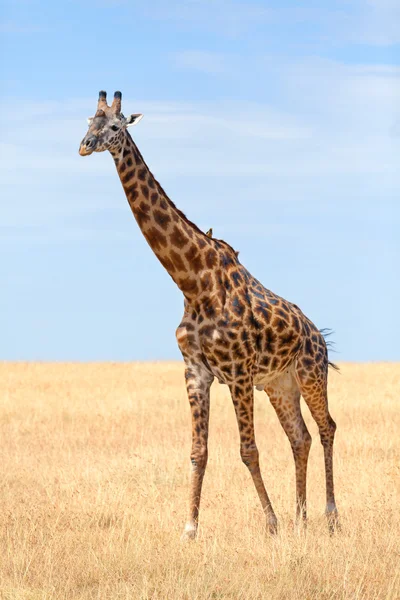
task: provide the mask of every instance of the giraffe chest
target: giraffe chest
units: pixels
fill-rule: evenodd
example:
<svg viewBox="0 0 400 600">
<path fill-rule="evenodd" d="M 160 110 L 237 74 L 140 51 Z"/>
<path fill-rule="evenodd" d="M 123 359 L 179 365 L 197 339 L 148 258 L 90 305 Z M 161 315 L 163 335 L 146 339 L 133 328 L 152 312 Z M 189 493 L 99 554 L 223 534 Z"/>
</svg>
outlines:
<svg viewBox="0 0 400 600">
<path fill-rule="evenodd" d="M 223 325 L 223 319 L 219 319 L 219 322 L 208 319 L 201 320 L 200 324 L 184 318 L 177 331 L 177 338 L 178 344 L 185 359 L 204 362 L 216 378 L 222 383 L 230 384 L 235 380 L 237 373 L 245 368 L 251 371 L 256 361 L 256 353 L 254 345 L 248 336 L 239 331 L 234 331 Z"/>
</svg>

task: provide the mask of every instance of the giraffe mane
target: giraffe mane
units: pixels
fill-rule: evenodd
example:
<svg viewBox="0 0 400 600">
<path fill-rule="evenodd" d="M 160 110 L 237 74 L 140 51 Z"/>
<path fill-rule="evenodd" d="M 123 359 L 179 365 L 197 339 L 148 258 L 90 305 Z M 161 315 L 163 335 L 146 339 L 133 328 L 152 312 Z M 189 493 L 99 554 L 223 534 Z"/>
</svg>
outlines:
<svg viewBox="0 0 400 600">
<path fill-rule="evenodd" d="M 160 193 L 162 193 L 180 217 L 193 229 L 202 236 L 215 243 L 216 248 L 219 249 L 219 245 L 223 245 L 234 254 L 236 259 L 237 259 L 239 252 L 234 250 L 234 249 L 229 243 L 222 239 L 214 238 L 209 236 L 205 233 L 182 212 L 169 197 L 158 181 L 155 179 L 153 173 L 152 175 L 156 182 Z M 134 145 L 135 151 L 140 159 L 148 170 L 151 174 L 151 172 L 140 151 L 128 131 L 126 134 Z"/>
</svg>

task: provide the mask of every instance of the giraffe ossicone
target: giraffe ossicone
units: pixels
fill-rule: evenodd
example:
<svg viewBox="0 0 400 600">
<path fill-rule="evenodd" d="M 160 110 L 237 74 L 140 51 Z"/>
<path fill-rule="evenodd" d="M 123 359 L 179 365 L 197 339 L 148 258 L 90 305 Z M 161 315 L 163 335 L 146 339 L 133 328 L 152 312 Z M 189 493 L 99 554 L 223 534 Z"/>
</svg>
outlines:
<svg viewBox="0 0 400 600">
<path fill-rule="evenodd" d="M 96 114 L 89 121 L 89 128 L 78 149 L 82 156 L 106 150 L 110 151 L 132 212 L 145 238 L 156 256 L 183 293 L 185 300 L 184 315 L 175 335 L 185 363 L 185 378 L 192 418 L 192 464 L 189 517 L 184 532 L 186 538 L 195 538 L 198 525 L 201 490 L 208 457 L 210 387 L 215 378 L 229 386 L 239 428 L 241 457 L 250 472 L 266 517 L 267 529 L 276 532 L 277 521 L 261 475 L 254 429 L 254 386 L 266 391 L 290 443 L 294 457 L 296 484 L 296 513 L 298 519 L 306 520 L 306 477 L 311 438 L 301 413 L 300 396 L 304 398 L 317 424 L 324 451 L 326 487 L 326 512 L 330 528 L 336 528 L 338 521 L 333 479 L 333 445 L 336 426 L 328 410 L 327 383 L 329 362 L 325 337 L 297 306 L 266 289 L 239 261 L 238 254 L 227 242 L 213 237 L 211 229 L 206 235 L 176 207 L 153 176 L 127 129 L 129 125 L 138 123 L 143 116 L 137 112 L 126 119 L 121 112 L 121 92 L 115 92 L 112 104 L 108 106 L 105 91 L 100 91 Z"/>
</svg>

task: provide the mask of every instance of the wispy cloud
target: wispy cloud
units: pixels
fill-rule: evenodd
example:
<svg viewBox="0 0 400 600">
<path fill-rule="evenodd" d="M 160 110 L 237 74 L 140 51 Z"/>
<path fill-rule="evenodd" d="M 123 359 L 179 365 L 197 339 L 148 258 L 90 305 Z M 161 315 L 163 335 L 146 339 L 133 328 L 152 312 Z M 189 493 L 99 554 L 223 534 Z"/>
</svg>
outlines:
<svg viewBox="0 0 400 600">
<path fill-rule="evenodd" d="M 396 0 L 368 0 L 360 4 L 359 12 L 355 14 L 346 27 L 345 32 L 349 39 L 360 43 L 377 45 L 378 46 L 387 46 L 400 44 L 400 3 Z"/>
<path fill-rule="evenodd" d="M 399 121 L 400 91 L 399 68 L 386 65 L 368 65 L 350 66 L 326 60 L 309 59 L 308 61 L 279 65 L 280 84 L 286 100 L 286 111 L 278 104 L 229 101 L 199 102 L 168 102 L 123 98 L 127 110 L 139 108 L 146 115 L 143 123 L 132 132 L 155 175 L 168 190 L 172 183 L 182 177 L 191 177 L 193 182 L 185 185 L 189 193 L 207 178 L 214 178 L 213 190 L 219 183 L 225 194 L 242 184 L 248 194 L 250 180 L 257 198 L 263 198 L 263 189 L 271 190 L 271 181 L 274 177 L 286 182 L 287 194 L 296 198 L 299 191 L 289 186 L 289 182 L 307 181 L 310 190 L 312 181 L 325 179 L 327 189 L 346 181 L 364 181 L 364 186 L 375 187 L 377 194 L 389 177 L 391 195 L 400 190 L 400 177 L 396 158 L 400 151 L 400 140 L 396 132 Z M 86 118 L 94 99 L 76 99 L 68 102 L 26 103 L 22 106 L 14 102 L 4 106 L 3 140 L 0 146 L 0 180 L 7 202 L 2 218 L 4 224 L 40 222 L 39 214 L 44 219 L 62 219 L 64 214 L 77 215 L 106 206 L 120 207 L 113 202 L 117 187 L 115 170 L 107 152 L 84 159 L 78 155 L 78 145 L 86 130 Z M 102 191 L 93 195 L 93 188 Z M 32 209 L 32 196 L 36 203 Z M 23 112 L 24 119 L 17 118 Z"/>
<path fill-rule="evenodd" d="M 311 61 L 281 69 L 288 94 L 297 93 L 297 110 L 291 113 L 264 104 L 228 102 L 218 103 L 170 103 L 135 100 L 145 114 L 145 120 L 135 134 L 146 146 L 162 149 L 155 154 L 156 162 L 165 165 L 165 148 L 169 146 L 169 158 L 183 154 L 184 158 L 179 160 L 179 173 L 184 168 L 197 173 L 241 173 L 297 171 L 299 163 L 310 173 L 324 167 L 330 172 L 349 172 L 357 163 L 357 171 L 365 164 L 365 169 L 384 170 L 395 161 L 363 161 L 368 155 L 384 149 L 398 119 L 400 92 L 398 69 L 386 66 L 371 66 L 349 67 L 325 61 Z M 84 161 L 77 153 L 78 144 L 85 131 L 86 102 L 80 100 L 68 105 L 64 103 L 39 105 L 29 104 L 31 115 L 27 116 L 24 108 L 25 121 L 11 120 L 5 129 L 4 140 L 0 147 L 2 158 L 0 169 L 4 175 L 15 169 L 25 168 L 34 170 L 45 169 L 51 172 L 104 172 L 103 157 Z M 214 165 L 210 158 L 213 153 L 221 155 Z M 10 110 L 18 114 L 22 107 L 14 105 Z M 290 161 L 290 153 L 298 154 L 297 161 Z M 346 157 L 357 149 L 353 162 Z M 55 127 L 58 132 L 56 145 L 53 140 Z M 192 167 L 188 149 L 194 153 Z M 319 157 L 315 162 L 314 152 Z"/>
<path fill-rule="evenodd" d="M 325 45 L 336 45 L 346 43 L 388 46 L 400 43 L 400 3 L 396 0 L 356 0 L 352 2 L 335 2 L 325 6 L 290 6 L 271 2 L 267 7 L 264 3 L 223 0 L 173 0 L 167 4 L 162 0 L 156 0 L 151 3 L 151 8 L 143 7 L 146 17 L 153 19 L 173 21 L 175 26 L 210 32 L 227 37 L 239 38 L 245 35 L 263 36 L 264 47 L 268 42 L 268 32 L 273 38 L 277 28 L 288 38 L 288 42 L 292 43 L 293 28 L 301 33 L 301 43 L 306 46 L 312 42 L 319 42 Z"/>
</svg>

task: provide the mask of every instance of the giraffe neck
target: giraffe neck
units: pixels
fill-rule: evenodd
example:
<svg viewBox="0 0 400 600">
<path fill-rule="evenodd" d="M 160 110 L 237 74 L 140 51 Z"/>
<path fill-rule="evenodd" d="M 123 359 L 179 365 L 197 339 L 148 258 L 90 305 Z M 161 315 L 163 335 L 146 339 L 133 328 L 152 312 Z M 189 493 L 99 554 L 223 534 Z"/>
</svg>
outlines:
<svg viewBox="0 0 400 600">
<path fill-rule="evenodd" d="M 155 179 L 143 159 L 138 149 L 128 132 L 126 132 L 121 146 L 116 150 L 111 150 L 122 185 L 132 212 L 145 238 L 157 257 L 188 300 L 192 300 L 199 296 L 204 288 L 203 280 L 205 273 L 218 264 L 218 254 L 211 239 L 186 218 L 184 214 L 175 206 Z"/>
</svg>

